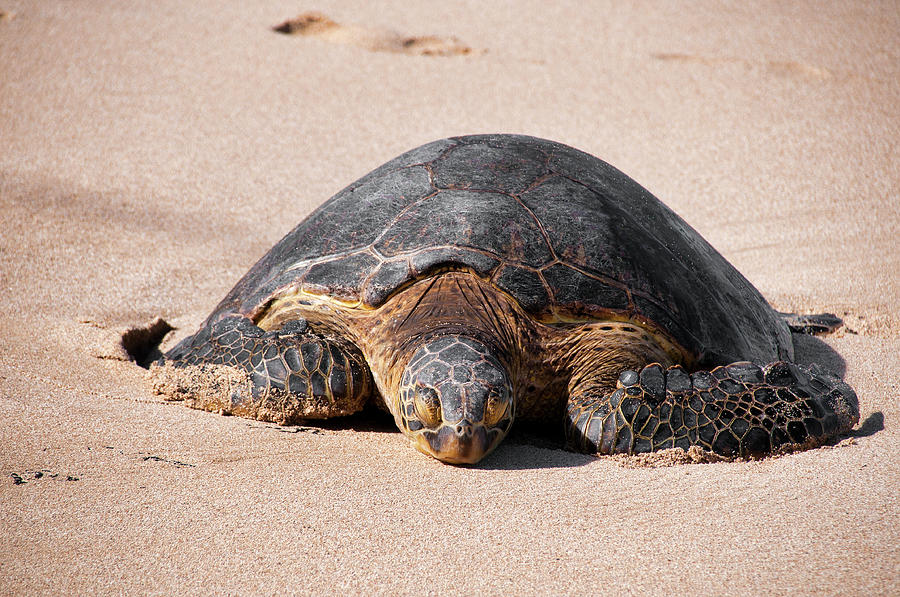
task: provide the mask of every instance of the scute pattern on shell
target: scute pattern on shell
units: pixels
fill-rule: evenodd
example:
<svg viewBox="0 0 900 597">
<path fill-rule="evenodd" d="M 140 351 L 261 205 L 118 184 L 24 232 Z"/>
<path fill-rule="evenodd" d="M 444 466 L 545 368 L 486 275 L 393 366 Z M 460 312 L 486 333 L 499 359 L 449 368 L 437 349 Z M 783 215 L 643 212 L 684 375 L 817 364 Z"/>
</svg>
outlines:
<svg viewBox="0 0 900 597">
<path fill-rule="evenodd" d="M 717 364 L 739 359 L 766 361 L 793 357 L 789 331 L 753 286 L 681 218 L 623 173 L 595 157 L 559 143 L 517 135 L 480 135 L 439 140 L 403 154 L 338 193 L 290 232 L 250 270 L 210 316 L 211 322 L 232 313 L 250 314 L 276 294 L 295 288 L 375 308 L 404 286 L 435 271 L 466 269 L 491 280 L 537 318 L 551 319 L 556 315 L 589 319 L 621 314 L 654 323 L 699 357 L 699 363 Z"/>
</svg>

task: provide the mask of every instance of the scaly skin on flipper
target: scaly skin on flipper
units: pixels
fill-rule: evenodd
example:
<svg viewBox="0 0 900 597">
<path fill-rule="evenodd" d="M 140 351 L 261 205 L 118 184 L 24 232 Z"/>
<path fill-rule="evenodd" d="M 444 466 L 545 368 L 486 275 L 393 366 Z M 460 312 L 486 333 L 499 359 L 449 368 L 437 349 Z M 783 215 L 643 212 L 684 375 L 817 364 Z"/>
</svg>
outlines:
<svg viewBox="0 0 900 597">
<path fill-rule="evenodd" d="M 230 396 L 204 393 L 202 387 L 188 391 L 190 406 L 284 424 L 350 414 L 361 410 L 370 393 L 371 382 L 367 364 L 359 351 L 347 343 L 313 334 L 302 320 L 289 322 L 277 331 L 266 332 L 242 316 L 227 317 L 189 337 L 169 352 L 160 364 L 166 363 L 175 368 L 222 366 L 246 372 L 246 382 L 233 387 Z"/>
<path fill-rule="evenodd" d="M 757 456 L 788 447 L 812 447 L 849 430 L 859 419 L 858 399 L 852 389 L 839 379 L 815 366 L 809 368 L 783 362 L 772 363 L 762 368 L 746 361 L 691 374 L 676 365 L 665 370 L 658 364 L 647 365 L 641 372 L 626 371 L 621 374 L 615 391 L 607 395 L 573 394 L 567 409 L 566 428 L 570 446 L 581 451 L 602 454 L 636 454 L 670 448 L 687 449 L 694 445 L 723 456 Z"/>
</svg>

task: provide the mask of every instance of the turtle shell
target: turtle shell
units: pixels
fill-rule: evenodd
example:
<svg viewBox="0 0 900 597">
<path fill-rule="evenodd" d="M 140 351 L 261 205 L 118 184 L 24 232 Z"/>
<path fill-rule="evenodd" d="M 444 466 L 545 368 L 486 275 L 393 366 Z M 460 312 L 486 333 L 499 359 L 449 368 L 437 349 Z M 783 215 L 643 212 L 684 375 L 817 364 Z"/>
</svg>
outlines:
<svg viewBox="0 0 900 597">
<path fill-rule="evenodd" d="M 257 314 L 273 296 L 298 289 L 331 297 L 350 307 L 376 308 L 388 297 L 416 280 L 447 270 L 467 270 L 489 279 L 537 319 L 550 323 L 576 319 L 632 318 L 661 327 L 706 365 L 745 359 L 765 361 L 792 356 L 789 330 L 757 290 L 686 222 L 629 177 L 596 157 L 555 142 L 517 135 L 478 135 L 437 140 L 401 155 L 342 190 L 306 218 L 254 265 L 211 314 L 209 322 L 229 313 Z"/>
</svg>

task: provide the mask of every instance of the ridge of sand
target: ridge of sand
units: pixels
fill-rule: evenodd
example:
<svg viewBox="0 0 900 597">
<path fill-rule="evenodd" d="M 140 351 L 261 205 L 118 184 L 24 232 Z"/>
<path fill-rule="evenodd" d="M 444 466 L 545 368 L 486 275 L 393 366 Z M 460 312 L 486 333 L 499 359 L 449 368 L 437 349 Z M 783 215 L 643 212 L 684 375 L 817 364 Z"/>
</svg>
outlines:
<svg viewBox="0 0 900 597">
<path fill-rule="evenodd" d="M 292 35 L 298 35 L 318 38 L 328 42 L 353 45 L 372 51 L 380 51 L 411 55 L 434 56 L 448 56 L 472 54 L 474 50 L 454 37 L 444 37 L 431 35 L 421 36 L 403 35 L 388 29 L 355 25 L 343 25 L 318 12 L 307 12 L 273 27 L 276 32 Z"/>
</svg>

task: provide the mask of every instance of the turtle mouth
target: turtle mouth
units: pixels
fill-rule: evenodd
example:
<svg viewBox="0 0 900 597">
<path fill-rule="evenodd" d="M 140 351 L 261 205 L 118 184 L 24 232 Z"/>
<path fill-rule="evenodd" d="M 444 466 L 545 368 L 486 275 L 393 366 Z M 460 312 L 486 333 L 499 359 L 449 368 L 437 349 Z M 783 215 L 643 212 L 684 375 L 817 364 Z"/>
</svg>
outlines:
<svg viewBox="0 0 900 597">
<path fill-rule="evenodd" d="M 466 420 L 451 424 L 446 423 L 435 429 L 424 430 L 417 434 L 414 445 L 421 452 L 447 463 L 454 464 L 475 464 L 496 448 L 505 433 L 499 428 L 489 428 L 480 423 L 472 423 Z"/>
</svg>

